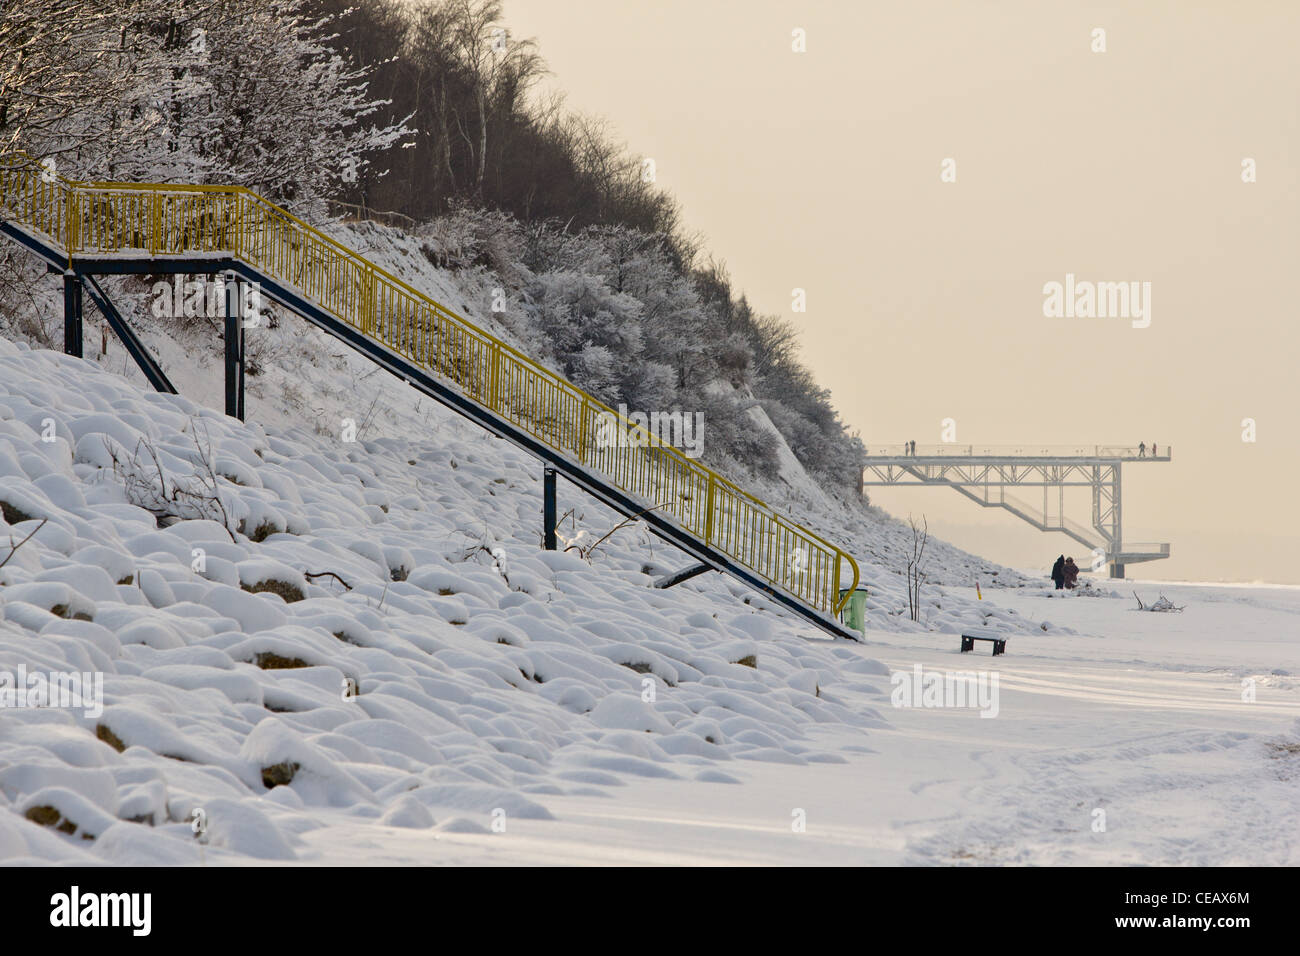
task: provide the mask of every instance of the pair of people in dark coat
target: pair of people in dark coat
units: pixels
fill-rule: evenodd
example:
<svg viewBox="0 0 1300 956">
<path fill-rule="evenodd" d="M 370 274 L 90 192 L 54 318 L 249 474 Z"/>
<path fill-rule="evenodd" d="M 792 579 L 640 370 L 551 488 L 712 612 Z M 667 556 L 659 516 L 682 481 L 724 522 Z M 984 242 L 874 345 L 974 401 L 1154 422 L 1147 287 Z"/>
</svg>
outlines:
<svg viewBox="0 0 1300 956">
<path fill-rule="evenodd" d="M 1075 588 L 1079 570 L 1072 557 L 1068 558 L 1061 554 L 1054 564 L 1051 571 L 1051 576 L 1057 590 L 1065 588 L 1071 589 Z"/>
</svg>

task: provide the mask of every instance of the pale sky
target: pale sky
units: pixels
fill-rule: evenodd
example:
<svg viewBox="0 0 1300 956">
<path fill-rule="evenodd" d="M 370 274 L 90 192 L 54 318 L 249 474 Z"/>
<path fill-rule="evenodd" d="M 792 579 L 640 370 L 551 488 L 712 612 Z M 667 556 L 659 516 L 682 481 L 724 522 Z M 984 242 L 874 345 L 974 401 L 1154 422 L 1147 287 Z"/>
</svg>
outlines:
<svg viewBox="0 0 1300 956">
<path fill-rule="evenodd" d="M 941 420 L 955 419 L 959 443 L 1156 443 L 1173 447 L 1174 462 L 1125 470 L 1125 539 L 1171 541 L 1172 559 L 1128 568 L 1130 577 L 1300 582 L 1300 564 L 1289 554 L 1300 541 L 1300 434 L 1295 407 L 1300 346 L 1294 274 L 1300 249 L 1300 4 L 1286 0 L 1142 2 L 751 0 L 506 0 L 506 23 L 515 37 L 533 36 L 572 108 L 605 116 L 633 151 L 654 159 L 659 183 L 680 198 L 688 227 L 699 230 L 756 308 L 798 320 L 805 359 L 866 443 L 939 442 Z M 933 530 L 962 547 L 1015 566 L 1045 566 L 1062 550 L 1082 557 L 1086 549 L 942 489 L 872 489 L 872 500 L 899 516 L 926 514 Z M 1045 318 L 1043 285 L 1069 273 L 1081 280 L 1151 282 L 1151 324 L 1140 330 L 1125 318 Z M 807 290 L 807 313 L 790 311 L 795 287 Z M 1086 492 L 1068 516 L 1088 524 Z M 1244 418 L 1256 420 L 1257 442 L 1242 442 Z M 791 51 L 794 29 L 806 30 L 806 53 Z M 941 163 L 956 162 L 956 182 L 940 182 Z M 1104 28 L 1106 52 L 1092 52 L 1094 28 Z M 1245 158 L 1254 159 L 1257 182 L 1241 181 Z"/>
</svg>

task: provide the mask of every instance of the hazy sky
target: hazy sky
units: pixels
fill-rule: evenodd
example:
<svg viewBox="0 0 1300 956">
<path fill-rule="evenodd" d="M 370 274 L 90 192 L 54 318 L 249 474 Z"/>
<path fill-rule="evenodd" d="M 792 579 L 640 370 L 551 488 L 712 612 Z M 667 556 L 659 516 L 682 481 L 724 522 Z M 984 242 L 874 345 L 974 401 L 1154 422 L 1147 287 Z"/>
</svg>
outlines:
<svg viewBox="0 0 1300 956">
<path fill-rule="evenodd" d="M 869 443 L 939 441 L 941 420 L 955 418 L 960 443 L 1157 443 L 1173 446 L 1174 462 L 1126 469 L 1125 539 L 1171 541 L 1173 559 L 1129 568 L 1130 576 L 1300 582 L 1300 435 L 1296 406 L 1300 331 L 1295 273 L 1300 251 L 1300 2 L 1267 0 L 1092 3 L 890 0 L 505 0 L 511 35 L 534 37 L 572 108 L 605 116 L 634 151 L 654 159 L 659 182 L 681 199 L 688 226 L 700 231 L 757 308 L 799 320 L 805 357 L 847 421 Z M 874 489 L 872 499 L 896 514 L 923 513 L 948 540 L 1009 564 L 1044 565 L 1064 549 L 1081 556 L 1085 549 L 941 489 Z M 1081 280 L 1151 282 L 1149 328 L 1122 318 L 1046 318 L 1043 285 L 1071 273 Z M 795 287 L 807 290 L 807 314 L 790 311 Z M 1256 420 L 1257 442 L 1242 442 L 1244 418 Z M 806 53 L 792 52 L 794 29 L 806 30 Z M 956 182 L 940 181 L 946 158 L 956 160 Z M 1254 159 L 1257 182 L 1241 181 L 1245 158 Z M 1104 29 L 1106 52 L 1092 52 L 1096 27 Z M 1070 516 L 1088 524 L 1087 498 Z"/>
</svg>

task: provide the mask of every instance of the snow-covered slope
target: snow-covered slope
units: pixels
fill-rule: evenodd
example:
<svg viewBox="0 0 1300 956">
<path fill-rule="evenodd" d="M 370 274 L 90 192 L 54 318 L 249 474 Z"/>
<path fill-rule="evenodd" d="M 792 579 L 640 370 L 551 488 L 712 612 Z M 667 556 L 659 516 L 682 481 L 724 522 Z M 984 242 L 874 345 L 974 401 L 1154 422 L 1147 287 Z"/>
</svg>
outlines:
<svg viewBox="0 0 1300 956">
<path fill-rule="evenodd" d="M 639 569 L 642 548 L 615 539 L 595 567 L 570 554 L 538 551 L 536 469 L 519 453 L 441 420 L 432 440 L 342 443 L 300 431 L 269 436 L 179 398 L 145 393 L 86 362 L 0 343 L 0 469 L 6 540 L 35 535 L 0 568 L 0 655 L 6 670 L 103 672 L 104 708 L 13 707 L 0 723 L 0 855 L 152 862 L 190 859 L 194 813 L 201 810 L 213 851 L 290 859 L 305 807 L 330 806 L 399 825 L 488 827 L 494 811 L 523 818 L 548 816 L 539 795 L 615 785 L 622 774 L 728 780 L 722 766 L 739 757 L 800 763 L 838 758 L 808 748 L 806 727 L 827 722 L 864 729 L 880 723 L 871 709 L 847 708 L 819 690 L 850 657 L 855 670 L 879 670 L 856 649 L 826 645 L 746 593 L 656 592 Z M 134 504 L 207 475 L 208 463 L 218 477 L 220 507 L 197 496 L 174 508 L 189 518 L 169 523 Z M 134 460 L 137 447 L 156 448 L 169 490 L 143 488 L 157 474 Z"/>
<path fill-rule="evenodd" d="M 602 791 L 629 775 L 735 781 L 727 766 L 737 759 L 802 763 L 843 759 L 810 743 L 810 727 L 833 724 L 840 750 L 881 724 L 882 668 L 864 648 L 830 642 L 749 590 L 717 575 L 658 592 L 649 576 L 682 560 L 632 527 L 615 535 L 587 561 L 539 549 L 540 470 L 530 458 L 398 386 L 338 398 L 343 407 L 358 408 L 359 441 L 346 442 L 320 419 L 317 430 L 239 424 L 186 397 L 151 394 L 87 361 L 0 341 L 0 490 L 5 525 L 0 556 L 0 669 L 104 674 L 102 707 L 14 706 L 0 723 L 0 857 L 165 862 L 192 860 L 195 819 L 202 820 L 209 852 L 290 859 L 314 808 L 335 807 L 366 821 L 470 829 L 491 827 L 494 815 L 546 817 L 545 795 Z M 561 495 L 575 510 L 565 530 L 607 531 L 619 518 L 597 504 Z M 347 365 L 318 334 L 298 330 L 322 366 Z M 364 437 L 376 417 L 409 439 Z M 968 607 L 936 609 L 943 620 L 983 620 Z M 201 395 L 213 382 L 177 373 L 176 380 Z M 886 580 L 877 600 L 898 603 L 897 585 Z"/>
<path fill-rule="evenodd" d="M 248 425 L 221 416 L 222 372 L 216 320 L 145 317 L 158 299 L 147 281 L 123 278 L 110 284 L 183 396 L 152 394 L 115 341 L 102 356 L 91 320 L 85 362 L 0 339 L 0 672 L 103 674 L 103 699 L 95 706 L 63 707 L 11 697 L 0 719 L 0 858 L 99 859 L 143 863 L 192 862 L 196 842 L 215 857 L 293 859 L 322 809 L 389 825 L 475 831 L 506 817 L 547 818 L 546 796 L 603 794 L 635 777 L 737 782 L 736 759 L 796 764 L 843 760 L 881 720 L 884 669 L 863 647 L 838 644 L 732 580 L 710 574 L 664 592 L 650 582 L 687 560 L 636 525 L 619 530 L 589 556 L 541 551 L 539 463 L 437 405 L 295 317 L 270 310 L 249 334 Z M 911 532 L 894 519 L 818 489 L 783 443 L 781 476 L 755 491 L 858 555 L 869 591 L 868 627 L 896 631 L 952 631 L 967 623 L 1042 634 L 1045 627 L 1014 612 L 930 588 L 921 623 L 908 621 L 901 565 Z M 393 271 L 502 336 L 511 332 L 477 304 L 490 276 L 436 270 L 409 235 L 365 226 L 349 237 Z M 1020 585 L 1019 575 L 932 540 L 931 583 Z M 616 526 L 621 517 L 561 484 L 562 537 L 590 544 Z M 755 427 L 776 430 L 756 406 Z"/>
<path fill-rule="evenodd" d="M 897 591 L 898 597 L 877 619 L 877 626 L 891 627 L 884 617 L 901 613 L 906 604 L 905 587 L 892 587 L 902 575 L 912 544 L 911 530 L 905 523 L 878 509 L 865 509 L 853 495 L 830 493 L 809 475 L 758 403 L 748 410 L 755 428 L 771 435 L 777 444 L 779 475 L 772 481 L 748 475 L 733 475 L 745 488 L 863 559 L 864 580 L 876 581 L 885 592 Z M 450 271 L 433 266 L 428 259 L 426 241 L 400 230 L 369 223 L 335 227 L 340 240 L 493 334 L 521 346 L 510 324 L 491 308 L 500 281 L 489 270 L 478 268 Z M 930 584 L 972 585 L 977 581 L 984 587 L 1018 587 L 1033 583 L 1017 571 L 961 550 L 938 539 L 931 539 L 927 550 L 933 557 L 927 566 Z M 290 316 L 286 327 L 297 330 L 299 322 Z M 310 370 L 294 370 L 293 376 L 310 375 Z M 383 384 L 370 380 L 377 394 Z M 273 398 L 274 389 L 265 389 L 263 394 Z M 312 378 L 313 392 L 319 383 Z"/>
</svg>

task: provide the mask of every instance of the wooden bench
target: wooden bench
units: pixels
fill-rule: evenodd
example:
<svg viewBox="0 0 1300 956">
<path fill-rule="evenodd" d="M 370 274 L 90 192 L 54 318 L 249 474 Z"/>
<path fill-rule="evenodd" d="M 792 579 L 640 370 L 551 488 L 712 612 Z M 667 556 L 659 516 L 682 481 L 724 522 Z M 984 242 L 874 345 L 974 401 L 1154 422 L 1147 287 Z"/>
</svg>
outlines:
<svg viewBox="0 0 1300 956">
<path fill-rule="evenodd" d="M 993 647 L 992 656 L 997 656 L 1005 653 L 1006 638 L 1001 636 L 995 632 L 989 633 L 983 633 L 975 631 L 961 633 L 961 653 L 973 651 L 975 641 L 980 640 L 992 642 Z"/>
</svg>

